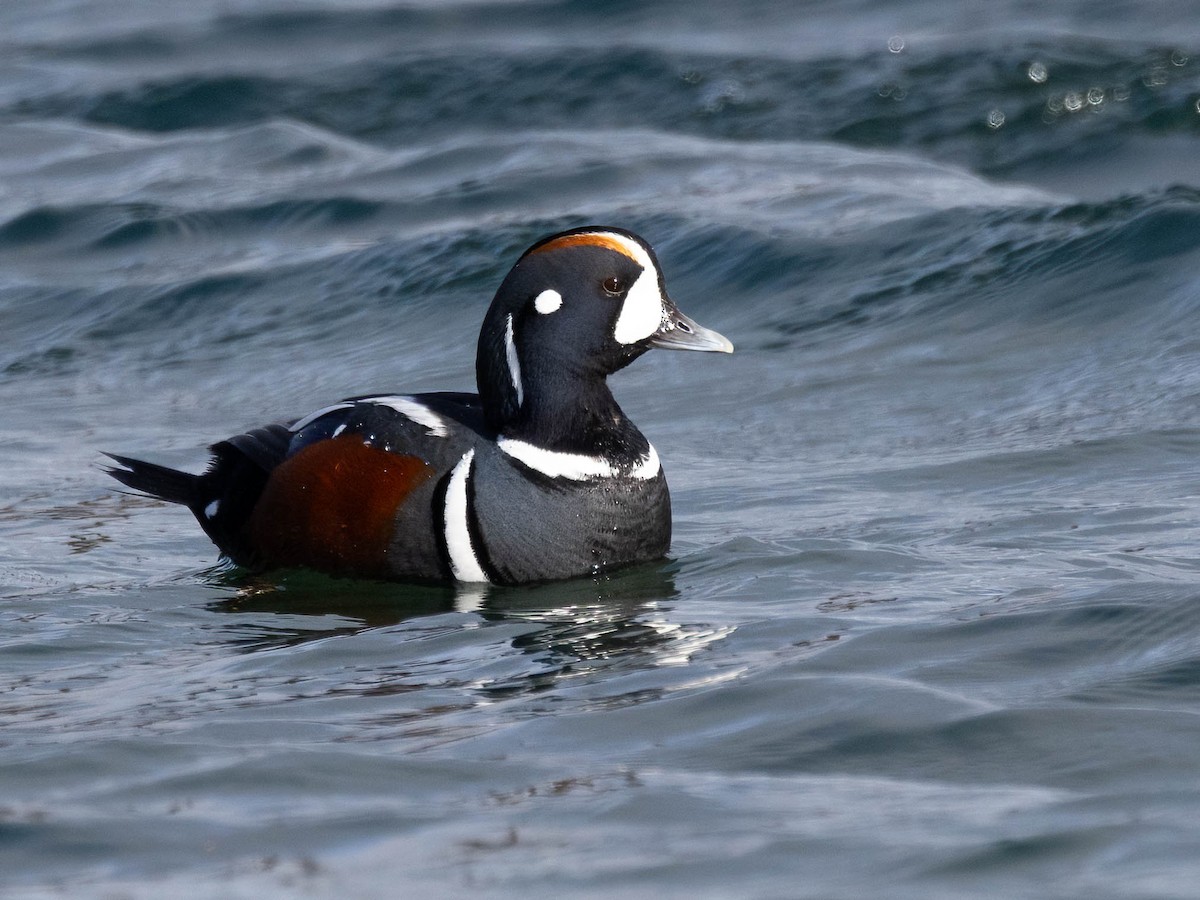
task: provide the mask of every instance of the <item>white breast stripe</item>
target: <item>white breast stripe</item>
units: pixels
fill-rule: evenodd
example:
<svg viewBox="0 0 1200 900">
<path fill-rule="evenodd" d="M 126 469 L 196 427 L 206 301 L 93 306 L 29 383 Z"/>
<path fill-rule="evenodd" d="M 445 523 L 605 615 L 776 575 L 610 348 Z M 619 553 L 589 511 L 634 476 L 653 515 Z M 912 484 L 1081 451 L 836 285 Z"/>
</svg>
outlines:
<svg viewBox="0 0 1200 900">
<path fill-rule="evenodd" d="M 396 395 L 386 395 L 378 397 L 368 398 L 368 402 L 386 406 L 400 413 L 414 422 L 426 428 L 428 432 L 437 437 L 445 437 L 449 434 L 446 421 L 423 404 L 411 397 Z"/>
<path fill-rule="evenodd" d="M 505 340 L 506 348 L 506 357 L 511 379 L 516 393 L 517 407 L 523 406 L 523 388 L 520 365 L 514 338 L 513 317 L 510 313 L 506 318 Z"/>
<path fill-rule="evenodd" d="M 497 443 L 503 453 L 548 477 L 581 481 L 602 478 L 616 477 L 625 473 L 605 458 L 549 450 L 523 441 L 502 437 Z M 626 474 L 638 480 L 648 480 L 656 477 L 661 468 L 658 455 L 651 445 L 646 455 Z"/>
<path fill-rule="evenodd" d="M 653 445 L 649 445 L 648 451 L 646 455 L 642 460 L 631 472 L 631 476 L 640 480 L 650 480 L 657 476 L 661 469 L 661 463 L 657 453 Z"/>
<path fill-rule="evenodd" d="M 472 546 L 468 524 L 468 509 L 467 486 L 473 463 L 474 449 L 470 449 L 452 471 L 446 493 L 444 513 L 446 547 L 453 575 L 459 582 L 487 582 L 488 578 L 484 573 Z"/>
<path fill-rule="evenodd" d="M 294 433 L 299 432 L 313 422 L 325 415 L 338 410 L 350 408 L 353 404 L 349 402 L 340 402 L 324 408 L 323 408 L 306 416 L 289 426 L 289 430 Z"/>
</svg>

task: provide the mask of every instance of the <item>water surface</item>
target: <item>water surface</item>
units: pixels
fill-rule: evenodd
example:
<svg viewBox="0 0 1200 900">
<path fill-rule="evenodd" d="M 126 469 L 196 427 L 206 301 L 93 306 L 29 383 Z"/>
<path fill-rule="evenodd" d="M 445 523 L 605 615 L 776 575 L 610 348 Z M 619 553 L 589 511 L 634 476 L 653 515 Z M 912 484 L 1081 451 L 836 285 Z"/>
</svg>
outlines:
<svg viewBox="0 0 1200 900">
<path fill-rule="evenodd" d="M 712 3 L 77 2 L 0 8 L 0 880 L 11 896 L 426 896 L 1191 897 L 1200 878 L 1200 479 L 1200 153 L 1200 7 L 1193 3 Z M 296 572 L 258 578 L 226 569 L 184 511 L 118 493 L 98 467 L 102 449 L 198 468 L 212 440 L 355 393 L 471 388 L 475 332 L 498 281 L 523 247 L 552 230 L 596 221 L 634 228 L 655 243 L 679 305 L 738 345 L 729 359 L 653 353 L 613 380 L 619 400 L 660 450 L 673 490 L 676 536 L 670 560 L 604 578 L 515 590 L 455 590 L 349 583 Z"/>
</svg>

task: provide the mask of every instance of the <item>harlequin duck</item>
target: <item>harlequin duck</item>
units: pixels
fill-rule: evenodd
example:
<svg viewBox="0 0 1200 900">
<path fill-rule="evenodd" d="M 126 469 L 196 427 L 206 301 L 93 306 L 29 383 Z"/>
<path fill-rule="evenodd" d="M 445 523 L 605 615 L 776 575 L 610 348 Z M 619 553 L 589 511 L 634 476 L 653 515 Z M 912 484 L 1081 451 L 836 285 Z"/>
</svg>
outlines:
<svg viewBox="0 0 1200 900">
<path fill-rule="evenodd" d="M 444 393 L 352 397 L 291 422 L 268 425 L 216 443 L 208 470 L 198 476 L 118 455 L 109 473 L 128 487 L 188 507 L 223 554 L 248 568 L 305 567 L 336 575 L 410 581 L 520 583 L 561 579 L 660 558 L 667 552 L 671 533 L 670 498 L 657 452 L 616 404 L 605 379 L 652 348 L 732 352 L 730 341 L 684 316 L 667 296 L 656 256 L 644 239 L 616 227 L 586 227 L 549 236 L 527 249 L 501 284 L 482 324 L 476 359 L 478 394 Z"/>
</svg>

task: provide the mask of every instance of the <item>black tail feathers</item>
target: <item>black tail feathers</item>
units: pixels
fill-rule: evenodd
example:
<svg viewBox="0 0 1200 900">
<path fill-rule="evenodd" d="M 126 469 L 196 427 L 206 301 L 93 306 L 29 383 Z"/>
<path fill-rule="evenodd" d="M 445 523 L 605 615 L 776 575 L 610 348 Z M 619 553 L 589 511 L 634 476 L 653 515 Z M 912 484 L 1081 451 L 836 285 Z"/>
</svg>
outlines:
<svg viewBox="0 0 1200 900">
<path fill-rule="evenodd" d="M 198 499 L 198 482 L 202 477 L 155 464 L 127 457 L 106 453 L 106 455 L 119 465 L 107 467 L 105 471 L 126 486 L 163 500 L 191 507 L 195 506 Z"/>
</svg>

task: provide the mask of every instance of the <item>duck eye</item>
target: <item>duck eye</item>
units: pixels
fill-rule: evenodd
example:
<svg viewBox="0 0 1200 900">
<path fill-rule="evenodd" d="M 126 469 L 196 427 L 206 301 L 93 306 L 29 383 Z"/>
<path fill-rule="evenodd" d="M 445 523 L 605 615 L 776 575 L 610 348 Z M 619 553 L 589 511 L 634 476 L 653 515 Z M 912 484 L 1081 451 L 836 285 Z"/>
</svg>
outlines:
<svg viewBox="0 0 1200 900">
<path fill-rule="evenodd" d="M 608 294 L 616 296 L 622 294 L 627 288 L 625 280 L 616 276 L 611 276 L 602 281 L 602 287 Z"/>
</svg>

